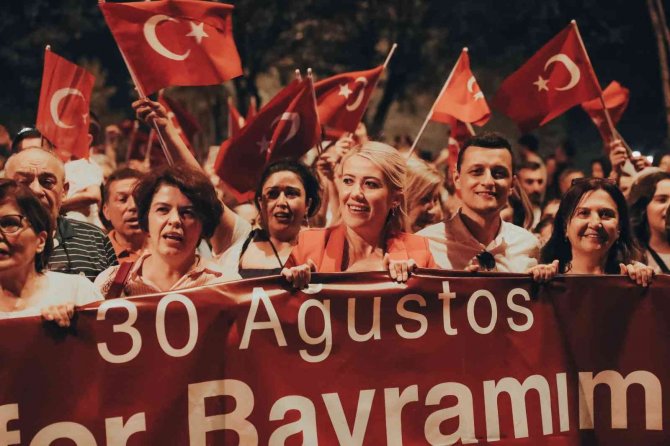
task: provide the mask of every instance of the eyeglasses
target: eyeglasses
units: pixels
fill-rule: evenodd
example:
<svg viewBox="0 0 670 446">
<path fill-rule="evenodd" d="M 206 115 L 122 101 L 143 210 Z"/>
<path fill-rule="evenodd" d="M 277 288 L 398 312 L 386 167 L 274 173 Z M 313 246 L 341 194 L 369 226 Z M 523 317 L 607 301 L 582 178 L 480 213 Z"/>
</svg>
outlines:
<svg viewBox="0 0 670 446">
<path fill-rule="evenodd" d="M 26 217 L 21 215 L 15 214 L 11 214 L 0 217 L 0 231 L 5 234 L 13 234 L 19 231 L 24 228 L 23 221 Z"/>
<path fill-rule="evenodd" d="M 496 267 L 496 262 L 494 256 L 489 251 L 483 251 L 476 255 L 476 258 L 478 262 L 480 267 L 484 270 L 492 270 Z"/>
</svg>

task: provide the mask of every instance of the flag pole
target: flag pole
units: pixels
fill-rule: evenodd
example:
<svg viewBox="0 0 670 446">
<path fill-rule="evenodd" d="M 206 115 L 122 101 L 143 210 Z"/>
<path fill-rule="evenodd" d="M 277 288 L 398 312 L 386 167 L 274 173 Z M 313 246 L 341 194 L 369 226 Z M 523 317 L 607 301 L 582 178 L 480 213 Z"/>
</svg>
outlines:
<svg viewBox="0 0 670 446">
<path fill-rule="evenodd" d="M 300 71 L 299 69 L 295 69 L 294 74 L 295 72 L 295 79 L 299 81 L 303 80 L 302 79 L 302 76 Z"/>
<path fill-rule="evenodd" d="M 391 48 L 383 65 L 384 69 L 386 69 L 397 47 L 397 43 L 393 43 L 392 47 Z"/>
<path fill-rule="evenodd" d="M 133 69 L 129 63 L 127 58 L 122 48 L 118 45 L 117 45 L 127 68 L 131 77 L 131 79 L 141 99 L 147 99 L 147 96 L 144 91 L 141 85 L 138 81 Z M 163 136 L 157 124 L 154 119 L 152 123 L 157 135 L 160 144 L 166 158 L 170 166 L 174 165 L 174 161 L 172 157 L 167 148 L 167 146 Z M 105 3 L 105 0 L 99 0 L 100 5 L 101 4 Z"/>
<path fill-rule="evenodd" d="M 419 140 L 423 133 L 433 113 L 437 103 L 443 94 L 453 76 L 455 69 L 458 64 L 458 60 L 460 59 L 460 55 L 453 67 L 449 75 L 440 92 L 435 100 L 432 105 L 412 145 L 407 155 L 407 159 L 409 159 L 414 151 L 417 145 Z M 464 47 L 462 51 L 468 52 L 468 48 Z"/>
<path fill-rule="evenodd" d="M 319 117 L 315 91 L 314 86 L 313 77 L 313 73 L 311 68 L 307 68 L 307 76 L 310 80 L 310 87 L 312 95 L 314 106 L 316 111 L 317 123 L 319 129 L 321 129 L 320 117 Z M 324 150 L 322 144 L 322 137 L 317 142 L 317 148 L 319 156 Z M 322 132 L 321 133 L 322 136 Z"/>
<path fill-rule="evenodd" d="M 588 70 L 598 86 L 599 93 L 599 97 L 610 133 L 613 139 L 617 139 L 618 133 L 615 128 L 613 121 L 605 102 L 603 92 L 595 72 L 578 27 L 575 19 L 570 22 L 578 38 L 579 43 L 588 63 Z"/>
</svg>

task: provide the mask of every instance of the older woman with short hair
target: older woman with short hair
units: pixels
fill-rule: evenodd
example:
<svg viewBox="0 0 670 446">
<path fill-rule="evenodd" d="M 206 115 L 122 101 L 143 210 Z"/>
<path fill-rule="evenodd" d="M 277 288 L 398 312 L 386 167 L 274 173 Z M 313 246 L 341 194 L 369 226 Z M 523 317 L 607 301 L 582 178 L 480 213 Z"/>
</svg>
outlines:
<svg viewBox="0 0 670 446">
<path fill-rule="evenodd" d="M 240 278 L 236 273 L 226 273 L 216 264 L 197 255 L 196 248 L 202 239 L 211 237 L 220 221 L 223 209 L 212 184 L 204 173 L 187 166 L 173 166 L 163 168 L 144 177 L 135 188 L 133 194 L 137 206 L 139 227 L 147 234 L 148 248 L 140 258 L 129 266 L 114 266 L 100 274 L 95 282 L 107 298 L 169 291 Z"/>
<path fill-rule="evenodd" d="M 410 273 L 417 267 L 431 268 L 436 266 L 428 246 L 428 241 L 423 237 L 403 232 L 405 213 L 405 201 L 404 188 L 406 172 L 406 161 L 393 147 L 377 142 L 367 142 L 347 153 L 337 167 L 336 180 L 341 212 L 341 224 L 323 229 L 310 229 L 300 233 L 297 246 L 293 250 L 282 275 L 297 288 L 302 288 L 309 283 L 311 271 L 324 272 L 388 270 L 392 278 L 399 281 L 406 281 Z"/>
<path fill-rule="evenodd" d="M 9 179 L 0 179 L 0 318 L 42 315 L 45 319 L 55 321 L 61 326 L 69 326 L 75 307 L 103 299 L 91 282 L 84 277 L 45 270 L 53 247 L 53 228 L 50 213 L 29 188 Z"/>
</svg>

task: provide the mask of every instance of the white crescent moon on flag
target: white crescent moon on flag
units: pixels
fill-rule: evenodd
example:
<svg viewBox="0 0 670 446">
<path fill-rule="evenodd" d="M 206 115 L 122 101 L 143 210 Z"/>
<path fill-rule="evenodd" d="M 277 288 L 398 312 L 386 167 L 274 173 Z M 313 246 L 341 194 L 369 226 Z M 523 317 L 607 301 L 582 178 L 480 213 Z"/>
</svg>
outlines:
<svg viewBox="0 0 670 446">
<path fill-rule="evenodd" d="M 467 89 L 470 93 L 474 93 L 474 86 L 476 82 L 476 80 L 474 76 L 472 76 L 468 79 L 467 84 Z M 483 96 L 484 98 L 483 92 L 479 91 L 480 92 L 475 93 L 473 97 L 476 100 L 483 99 Z"/>
<path fill-rule="evenodd" d="M 155 51 L 166 58 L 178 61 L 184 61 L 189 55 L 191 50 L 187 50 L 184 54 L 178 54 L 171 51 L 164 46 L 159 40 L 156 33 L 156 26 L 164 21 L 178 22 L 177 20 L 166 15 L 159 14 L 151 17 L 145 22 L 143 29 L 144 36 L 147 42 L 152 48 Z"/>
<path fill-rule="evenodd" d="M 300 115 L 297 113 L 285 112 L 279 117 L 274 120 L 271 125 L 271 128 L 275 127 L 279 120 L 291 121 L 291 124 L 288 135 L 283 139 L 282 143 L 285 143 L 296 135 L 300 127 Z"/>
<path fill-rule="evenodd" d="M 58 113 L 58 108 L 61 101 L 67 96 L 71 95 L 78 96 L 85 100 L 82 92 L 77 89 L 71 88 L 63 88 L 58 90 L 52 95 L 50 103 L 50 110 L 51 116 L 55 124 L 59 127 L 67 129 L 75 127 L 75 125 L 66 124 L 62 122 Z"/>
<path fill-rule="evenodd" d="M 357 97 L 355 101 L 351 104 L 346 104 L 346 110 L 351 112 L 359 108 L 362 103 L 365 92 L 365 89 L 368 83 L 367 78 L 362 76 L 357 78 L 353 81 L 360 83 L 363 85 L 359 92 Z"/>
<path fill-rule="evenodd" d="M 572 88 L 579 82 L 581 75 L 580 71 L 577 65 L 566 55 L 562 53 L 558 53 L 547 60 L 544 68 L 545 72 L 551 64 L 555 62 L 559 62 L 563 64 L 570 74 L 571 77 L 569 82 L 565 86 L 561 87 L 556 87 L 555 90 L 559 91 L 563 91 L 568 90 Z"/>
</svg>

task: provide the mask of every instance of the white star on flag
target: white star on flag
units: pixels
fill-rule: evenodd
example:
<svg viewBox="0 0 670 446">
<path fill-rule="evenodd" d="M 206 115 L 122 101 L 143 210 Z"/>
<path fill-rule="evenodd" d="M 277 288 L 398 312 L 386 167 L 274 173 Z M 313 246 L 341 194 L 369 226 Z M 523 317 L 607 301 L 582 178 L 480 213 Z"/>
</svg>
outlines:
<svg viewBox="0 0 670 446">
<path fill-rule="evenodd" d="M 350 95 L 351 95 L 352 91 L 349 88 L 347 83 L 346 83 L 339 86 L 340 90 L 338 94 L 344 96 L 347 100 Z"/>
<path fill-rule="evenodd" d="M 548 79 L 544 79 L 540 76 L 538 76 L 538 80 L 532 83 L 537 86 L 538 90 L 538 92 L 541 91 L 549 91 L 549 89 L 547 85 L 548 83 Z"/>
<path fill-rule="evenodd" d="M 265 135 L 264 135 L 262 139 L 260 141 L 256 143 L 259 147 L 259 153 L 261 154 L 266 153 L 271 143 L 271 140 L 268 140 Z"/>
<path fill-rule="evenodd" d="M 185 36 L 190 37 L 195 37 L 197 44 L 201 44 L 203 37 L 209 37 L 207 33 L 204 30 L 204 22 L 197 24 L 194 21 L 189 22 L 191 27 L 191 31 Z"/>
</svg>

